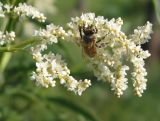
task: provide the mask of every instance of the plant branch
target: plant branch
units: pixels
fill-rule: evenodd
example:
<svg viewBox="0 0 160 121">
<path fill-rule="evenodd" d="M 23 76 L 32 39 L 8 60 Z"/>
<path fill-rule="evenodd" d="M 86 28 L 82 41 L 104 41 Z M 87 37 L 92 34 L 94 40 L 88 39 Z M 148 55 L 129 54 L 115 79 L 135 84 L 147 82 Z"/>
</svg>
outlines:
<svg viewBox="0 0 160 121">
<path fill-rule="evenodd" d="M 20 50 L 22 50 L 33 44 L 37 42 L 37 39 L 30 39 L 32 40 L 27 40 L 22 42 L 15 45 L 11 45 L 6 47 L 0 47 L 0 52 L 14 52 Z"/>
</svg>

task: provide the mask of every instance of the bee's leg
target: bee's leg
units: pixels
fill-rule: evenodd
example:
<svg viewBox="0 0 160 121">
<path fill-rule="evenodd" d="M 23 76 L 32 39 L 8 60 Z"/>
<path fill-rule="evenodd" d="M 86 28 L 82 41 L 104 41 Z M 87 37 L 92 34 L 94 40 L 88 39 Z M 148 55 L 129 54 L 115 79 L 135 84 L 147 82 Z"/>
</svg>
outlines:
<svg viewBox="0 0 160 121">
<path fill-rule="evenodd" d="M 99 29 L 95 28 L 95 34 L 97 34 L 98 30 Z"/>
<path fill-rule="evenodd" d="M 93 41 L 91 46 L 95 46 L 96 44 L 96 39 L 93 40 L 95 41 Z"/>
<path fill-rule="evenodd" d="M 102 37 L 98 39 L 99 40 L 95 42 L 98 43 L 102 41 L 104 38 L 105 40 L 105 37 L 109 34 L 107 34 Z"/>
<path fill-rule="evenodd" d="M 95 43 L 96 47 L 101 48 L 106 48 L 108 44 L 107 42 L 101 42 L 104 38 L 105 40 L 105 38 L 107 34 L 106 35 L 102 37 Z M 100 42 L 102 43 L 99 43 Z"/>
<path fill-rule="evenodd" d="M 95 42 L 98 43 L 102 41 L 101 39 L 96 39 L 99 40 Z"/>
<path fill-rule="evenodd" d="M 80 44 L 83 44 L 83 38 L 82 31 L 82 27 L 80 26 L 78 26 L 80 35 Z"/>
<path fill-rule="evenodd" d="M 106 35 L 98 39 L 99 40 L 95 42 L 98 43 L 102 41 L 104 38 L 105 40 L 105 37 Z"/>
<path fill-rule="evenodd" d="M 82 27 L 80 26 L 78 26 L 81 39 L 82 39 Z"/>
<path fill-rule="evenodd" d="M 101 43 L 100 45 L 96 44 L 96 47 L 99 48 L 106 48 L 107 47 L 107 43 Z"/>
</svg>

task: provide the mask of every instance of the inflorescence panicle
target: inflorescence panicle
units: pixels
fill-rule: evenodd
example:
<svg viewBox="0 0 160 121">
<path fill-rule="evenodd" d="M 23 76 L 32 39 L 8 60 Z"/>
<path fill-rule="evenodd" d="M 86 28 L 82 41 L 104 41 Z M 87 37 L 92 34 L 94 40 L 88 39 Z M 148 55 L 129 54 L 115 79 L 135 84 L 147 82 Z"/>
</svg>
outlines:
<svg viewBox="0 0 160 121">
<path fill-rule="evenodd" d="M 145 25 L 134 30 L 133 34 L 127 36 L 121 29 L 123 22 L 122 18 L 108 20 L 101 16 L 96 17 L 94 13 L 87 13 L 82 15 L 79 17 L 71 18 L 71 22 L 68 23 L 68 29 L 66 32 L 61 26 L 57 26 L 53 24 L 47 25 L 45 29 L 35 30 L 33 37 L 38 38 L 36 45 L 31 47 L 31 51 L 36 64 L 36 70 L 33 72 L 31 77 L 37 84 L 47 88 L 55 86 L 57 81 L 61 84 L 65 86 L 69 90 L 74 92 L 80 95 L 91 85 L 91 80 L 88 79 L 80 80 L 75 79 L 71 74 L 66 62 L 62 59 L 61 55 L 52 53 L 54 52 L 44 53 L 47 48 L 49 44 L 50 45 L 58 43 L 59 39 L 67 41 L 71 41 L 76 43 L 84 49 L 84 34 L 87 34 L 85 40 L 88 36 L 91 42 L 93 38 L 95 46 L 96 52 L 93 57 L 86 55 L 88 59 L 88 64 L 93 71 L 98 80 L 108 81 L 111 85 L 111 89 L 114 90 L 115 94 L 119 97 L 123 95 L 125 90 L 128 88 L 128 81 L 132 79 L 135 92 L 140 98 L 145 89 L 146 91 L 146 86 L 147 78 L 146 80 L 147 73 L 145 68 L 145 64 L 144 59 L 148 58 L 150 55 L 149 51 L 141 49 L 141 44 L 147 43 L 150 38 L 150 34 L 152 33 L 152 25 L 149 21 Z M 24 3 L 20 3 L 15 7 L 8 5 L 4 5 L 0 2 L 0 17 L 4 18 L 6 14 L 11 13 L 15 14 L 18 16 L 26 16 L 39 21 L 40 22 L 45 22 L 46 18 L 43 13 L 40 12 L 35 8 L 31 6 Z M 15 40 L 15 31 L 6 32 L 0 32 L 0 45 L 8 44 Z M 128 79 L 127 73 L 131 72 L 131 77 L 132 78 Z M 92 29 L 93 26 L 97 31 L 92 33 Z M 86 30 L 90 32 L 83 33 L 86 28 L 91 30 Z M 89 52 L 90 46 L 86 45 Z"/>
<path fill-rule="evenodd" d="M 62 85 L 66 86 L 68 90 L 73 91 L 78 94 L 81 95 L 83 91 L 91 85 L 91 81 L 87 79 L 84 79 L 84 81 L 80 80 L 76 80 L 75 78 L 70 75 L 70 71 L 67 66 L 67 65 L 62 59 L 60 55 L 58 54 L 51 53 L 43 55 L 42 52 L 47 49 L 47 45 L 49 44 L 53 44 L 58 42 L 58 38 L 64 39 L 67 38 L 68 34 L 66 33 L 62 27 L 51 24 L 52 25 L 47 25 L 46 29 L 44 29 L 36 30 L 34 36 L 42 39 L 42 41 L 36 46 L 32 48 L 32 51 L 33 57 L 36 62 L 36 68 L 37 66 L 36 72 L 33 72 L 32 74 L 32 78 L 34 81 L 35 79 L 37 84 L 42 86 L 46 87 L 46 88 L 50 86 L 53 87 L 55 86 L 56 80 L 59 80 Z"/>
<path fill-rule="evenodd" d="M 80 38 L 78 27 L 79 26 L 94 26 L 94 28 L 97 28 L 98 32 L 96 33 L 97 45 L 97 54 L 96 56 L 92 58 L 88 57 L 90 67 L 92 68 L 97 79 L 107 81 L 112 84 L 111 85 L 113 91 L 114 89 L 116 96 L 120 97 L 128 87 L 127 70 L 131 69 L 130 64 L 126 65 L 127 64 L 126 62 L 132 63 L 133 69 L 130 71 L 132 71 L 131 75 L 132 75 L 131 79 L 133 80 L 133 85 L 135 89 L 135 91 L 138 96 L 142 96 L 143 91 L 146 90 L 146 84 L 147 80 L 146 77 L 147 73 L 145 68 L 144 65 L 144 59 L 149 58 L 150 54 L 146 49 L 146 51 L 142 49 L 140 45 L 147 42 L 150 37 L 151 32 L 152 34 L 152 24 L 149 22 L 144 26 L 138 28 L 134 30 L 134 33 L 128 37 L 126 36 L 124 32 L 121 31 L 121 26 L 123 25 L 123 21 L 121 18 L 108 20 L 101 16 L 96 17 L 94 13 L 86 13 L 79 17 L 72 18 L 70 23 L 68 23 L 69 28 L 71 33 L 70 36 L 74 41 L 79 41 L 75 43 L 81 43 L 82 40 L 76 38 Z"/>
</svg>

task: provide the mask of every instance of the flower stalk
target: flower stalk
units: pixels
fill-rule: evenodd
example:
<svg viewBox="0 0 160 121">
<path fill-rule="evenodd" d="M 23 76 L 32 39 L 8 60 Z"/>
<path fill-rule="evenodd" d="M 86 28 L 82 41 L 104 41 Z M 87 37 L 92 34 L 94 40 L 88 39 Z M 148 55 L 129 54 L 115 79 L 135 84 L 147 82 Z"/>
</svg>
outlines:
<svg viewBox="0 0 160 121">
<path fill-rule="evenodd" d="M 37 43 L 37 39 L 32 39 L 30 40 L 26 40 L 17 44 L 8 46 L 6 47 L 0 47 L 0 52 L 12 52 L 24 50 L 28 47 L 28 48 L 32 46 L 36 43 Z"/>
</svg>

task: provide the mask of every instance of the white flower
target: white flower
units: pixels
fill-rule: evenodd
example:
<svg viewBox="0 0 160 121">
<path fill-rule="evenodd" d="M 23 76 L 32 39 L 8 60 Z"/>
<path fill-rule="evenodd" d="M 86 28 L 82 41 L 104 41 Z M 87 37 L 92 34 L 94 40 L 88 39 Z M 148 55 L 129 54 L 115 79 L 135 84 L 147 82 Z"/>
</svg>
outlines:
<svg viewBox="0 0 160 121">
<path fill-rule="evenodd" d="M 49 25 L 48 26 L 47 24 L 46 29 L 41 29 L 37 31 L 36 30 L 34 36 L 41 38 L 45 39 L 43 40 L 48 40 L 46 42 L 51 44 L 56 43 L 58 42 L 57 38 L 62 38 L 63 40 L 65 36 L 66 38 L 67 34 L 63 29 L 62 27 L 56 26 L 52 24 Z"/>
<path fill-rule="evenodd" d="M 37 68 L 35 73 L 34 71 L 31 78 L 36 81 L 37 84 L 47 88 L 51 86 L 52 87 L 54 87 L 56 82 L 55 80 L 59 79 L 60 83 L 64 85 L 69 89 L 67 90 L 73 91 L 78 94 L 81 95 L 83 91 L 91 85 L 90 80 L 85 79 L 84 81 L 78 81 L 71 76 L 70 75 L 70 71 L 67 67 L 65 62 L 62 60 L 60 55 L 55 55 L 52 53 L 48 53 L 50 54 L 46 54 L 40 57 L 43 59 L 37 60 L 36 65 Z"/>
<path fill-rule="evenodd" d="M 47 49 L 47 45 L 49 44 L 53 44 L 58 42 L 58 38 L 64 39 L 65 38 L 68 36 L 67 34 L 62 27 L 53 25 L 54 24 L 49 24 L 51 25 L 47 25 L 46 28 L 47 29 L 43 29 L 37 30 L 34 32 L 34 36 L 38 38 L 39 38 L 40 41 L 38 45 L 35 45 L 37 46 L 31 49 L 34 56 L 37 52 L 39 52 L 43 51 Z"/>
<path fill-rule="evenodd" d="M 10 41 L 14 41 L 15 39 L 15 32 L 13 31 L 9 32 L 6 32 L 6 39 L 8 39 Z"/>
<path fill-rule="evenodd" d="M 134 34 L 130 35 L 130 37 L 131 41 L 132 41 L 136 44 L 143 44 L 149 41 L 147 40 L 151 38 L 150 35 L 152 32 L 152 24 L 149 22 L 147 22 L 147 24 L 145 26 L 139 27 L 138 28 L 134 30 Z"/>
<path fill-rule="evenodd" d="M 146 69 L 144 67 L 144 62 L 142 58 L 132 58 L 131 60 L 134 66 L 134 71 L 132 72 L 133 86 L 135 87 L 135 91 L 137 95 L 141 97 L 144 90 L 146 90 L 146 85 L 147 79 L 145 77 L 147 74 Z"/>
<path fill-rule="evenodd" d="M 77 88 L 77 93 L 80 95 L 82 95 L 82 92 L 86 90 L 85 89 L 89 87 L 90 85 L 91 87 L 91 81 L 87 79 L 85 79 L 82 83 L 82 80 L 80 80 Z"/>
<path fill-rule="evenodd" d="M 10 13 L 12 8 L 14 7 L 10 5 L 5 4 L 7 5 L 2 6 L 4 7 L 4 11 L 7 13 Z"/>
<path fill-rule="evenodd" d="M 115 92 L 119 98 L 122 94 L 123 96 L 123 91 L 125 91 L 126 90 L 128 86 L 126 85 L 128 84 L 127 80 L 128 80 L 125 76 L 127 75 L 126 70 L 129 70 L 129 67 L 125 65 L 123 67 L 119 67 L 119 69 L 117 69 L 116 79 L 117 78 L 118 79 L 114 80 L 116 81 L 111 83 L 112 87 L 112 90 L 115 90 Z"/>
<path fill-rule="evenodd" d="M 19 5 L 18 6 L 14 8 L 14 12 L 18 15 L 23 16 L 27 16 L 33 18 L 31 19 L 36 19 L 41 22 L 45 22 L 46 18 L 43 13 L 41 13 L 35 8 L 30 5 L 28 5 L 25 3 L 19 3 Z"/>
<path fill-rule="evenodd" d="M 6 13 L 14 13 L 18 15 L 19 16 L 27 16 L 33 18 L 31 19 L 36 19 L 40 22 L 45 22 L 46 18 L 43 13 L 39 12 L 37 9 L 30 5 L 28 5 L 25 3 L 19 3 L 18 6 L 13 7 L 12 5 L 4 4 L 3 5 L 0 1 L 0 17 L 4 17 Z"/>
<path fill-rule="evenodd" d="M 11 31 L 12 32 L 7 32 L 6 30 L 6 33 L 4 33 L 0 31 L 0 45 L 4 45 L 5 44 L 10 43 L 15 40 L 15 32 Z"/>
</svg>

